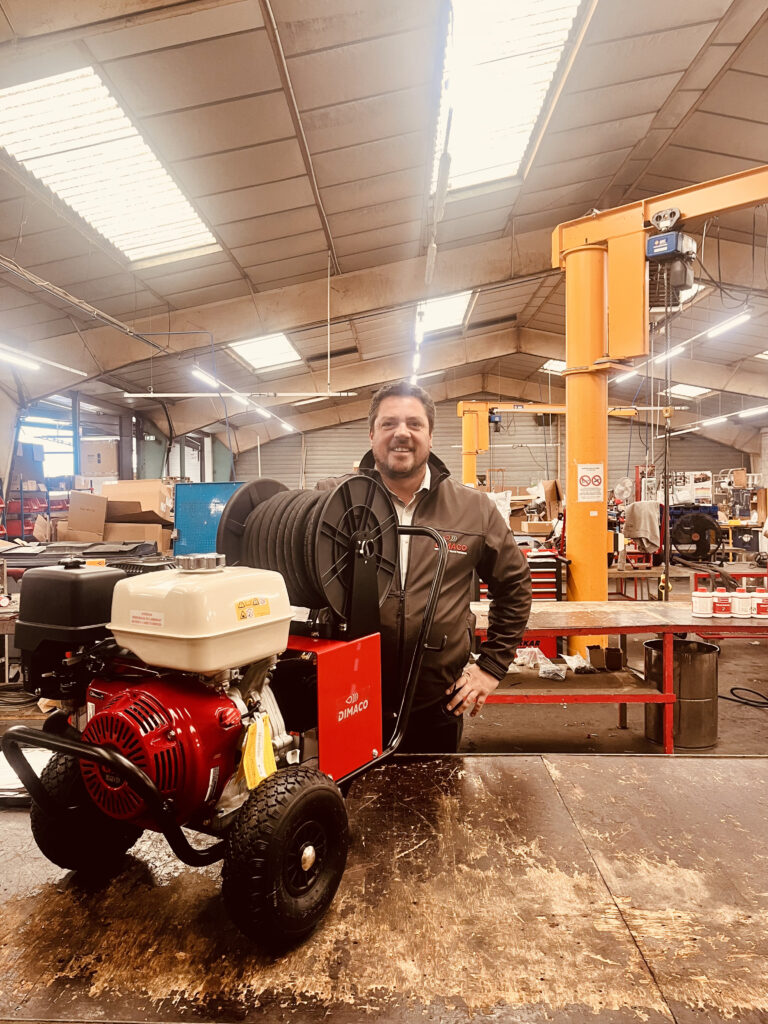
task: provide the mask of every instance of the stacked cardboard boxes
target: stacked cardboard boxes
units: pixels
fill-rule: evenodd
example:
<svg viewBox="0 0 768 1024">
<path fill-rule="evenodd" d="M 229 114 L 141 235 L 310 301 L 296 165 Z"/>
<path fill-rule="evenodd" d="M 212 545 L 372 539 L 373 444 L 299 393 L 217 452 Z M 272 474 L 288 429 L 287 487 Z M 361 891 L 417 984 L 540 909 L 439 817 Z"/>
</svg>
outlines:
<svg viewBox="0 0 768 1024">
<path fill-rule="evenodd" d="M 70 495 L 69 519 L 58 524 L 57 539 L 95 543 L 101 541 L 155 541 L 159 552 L 170 553 L 172 544 L 173 514 L 173 487 L 161 480 L 133 480 L 104 484 L 101 495 L 74 491 Z"/>
</svg>

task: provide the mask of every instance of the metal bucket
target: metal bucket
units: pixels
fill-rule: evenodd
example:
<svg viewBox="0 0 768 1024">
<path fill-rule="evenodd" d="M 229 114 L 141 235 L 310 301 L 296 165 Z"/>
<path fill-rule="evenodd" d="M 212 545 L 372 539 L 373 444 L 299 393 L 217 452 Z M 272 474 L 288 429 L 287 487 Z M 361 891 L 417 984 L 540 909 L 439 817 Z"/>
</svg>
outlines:
<svg viewBox="0 0 768 1024">
<path fill-rule="evenodd" d="M 686 749 L 698 749 L 715 746 L 718 736 L 718 646 L 704 642 L 674 639 L 673 644 L 673 687 L 676 699 L 673 709 L 673 737 L 675 746 Z M 663 690 L 663 639 L 644 642 L 646 683 Z M 663 744 L 663 704 L 645 704 L 645 737 L 655 743 Z"/>
</svg>

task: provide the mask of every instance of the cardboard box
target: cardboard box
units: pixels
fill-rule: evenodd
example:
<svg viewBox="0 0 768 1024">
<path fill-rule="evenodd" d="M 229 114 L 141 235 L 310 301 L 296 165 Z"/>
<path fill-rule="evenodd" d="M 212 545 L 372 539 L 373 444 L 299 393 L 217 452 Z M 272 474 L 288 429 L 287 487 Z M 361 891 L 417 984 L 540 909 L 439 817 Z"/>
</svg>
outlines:
<svg viewBox="0 0 768 1024">
<path fill-rule="evenodd" d="M 48 543 L 52 538 L 52 527 L 51 522 L 48 516 L 37 515 L 33 529 L 33 537 L 41 543 Z"/>
<path fill-rule="evenodd" d="M 759 524 L 764 524 L 768 518 L 768 489 L 764 488 L 759 488 L 756 493 L 756 502 L 757 520 Z"/>
<path fill-rule="evenodd" d="M 562 491 L 557 479 L 542 481 L 546 510 L 546 515 L 549 520 L 553 520 L 557 518 L 562 509 Z"/>
<path fill-rule="evenodd" d="M 133 512 L 115 509 L 110 518 L 118 515 L 122 518 L 125 514 L 137 514 L 141 512 L 154 512 L 160 520 L 172 522 L 173 514 L 173 487 L 159 479 L 149 480 L 128 480 L 105 484 L 102 488 L 102 496 L 107 497 L 110 502 L 133 502 Z"/>
<path fill-rule="evenodd" d="M 70 506 L 66 529 L 71 532 L 86 533 L 91 537 L 95 535 L 96 539 L 100 540 L 103 534 L 107 508 L 107 499 L 101 496 L 84 492 L 72 491 L 70 495 Z M 77 539 L 71 536 L 65 539 Z"/>
<path fill-rule="evenodd" d="M 165 528 L 158 524 L 116 523 L 106 522 L 104 530 L 104 541 L 110 541 L 118 543 L 143 541 L 156 543 L 158 552 L 165 553 L 171 553 L 171 536 L 172 532 L 170 528 Z"/>
<path fill-rule="evenodd" d="M 57 524 L 56 533 L 56 539 L 59 541 L 69 541 L 81 543 L 99 543 L 102 539 L 101 533 L 95 533 L 71 529 L 68 520 L 59 520 Z"/>
<path fill-rule="evenodd" d="M 96 494 L 100 494 L 105 484 L 118 482 L 116 475 L 112 477 L 101 477 L 77 475 L 74 480 L 74 490 L 85 490 L 90 491 Z"/>
<path fill-rule="evenodd" d="M 747 488 L 747 472 L 746 468 L 740 468 L 732 470 L 733 486 L 735 488 Z"/>
<path fill-rule="evenodd" d="M 103 477 L 108 476 L 118 476 L 118 440 L 102 441 L 81 440 L 80 447 L 80 465 L 85 476 Z"/>
<path fill-rule="evenodd" d="M 525 521 L 521 523 L 519 532 L 531 535 L 547 535 L 552 531 L 553 525 L 551 522 L 541 521 Z"/>
</svg>

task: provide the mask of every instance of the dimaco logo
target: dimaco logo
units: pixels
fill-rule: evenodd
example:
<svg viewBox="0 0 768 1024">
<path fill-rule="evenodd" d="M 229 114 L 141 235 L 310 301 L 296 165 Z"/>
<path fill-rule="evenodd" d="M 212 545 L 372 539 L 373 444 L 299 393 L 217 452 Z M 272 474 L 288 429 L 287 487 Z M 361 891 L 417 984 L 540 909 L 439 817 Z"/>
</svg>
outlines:
<svg viewBox="0 0 768 1024">
<path fill-rule="evenodd" d="M 450 533 L 444 533 L 442 535 L 446 542 L 449 552 L 461 554 L 467 554 L 468 548 L 466 544 L 460 543 L 458 535 Z"/>
<path fill-rule="evenodd" d="M 356 691 L 345 699 L 347 707 L 343 708 L 338 711 L 338 721 L 339 723 L 367 709 L 369 705 L 369 699 L 360 700 Z"/>
</svg>

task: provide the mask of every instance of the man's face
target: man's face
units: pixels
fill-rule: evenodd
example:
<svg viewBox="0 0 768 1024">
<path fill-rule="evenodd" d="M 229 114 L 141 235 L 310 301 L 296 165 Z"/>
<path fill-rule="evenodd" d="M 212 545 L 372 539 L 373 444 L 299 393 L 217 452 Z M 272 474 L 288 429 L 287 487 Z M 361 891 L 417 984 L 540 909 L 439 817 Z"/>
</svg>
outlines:
<svg viewBox="0 0 768 1024">
<path fill-rule="evenodd" d="M 384 478 L 398 479 L 407 478 L 423 470 L 433 442 L 425 409 L 421 401 L 413 396 L 391 396 L 383 400 L 379 407 L 370 437 L 372 450 L 377 468 Z"/>
</svg>

